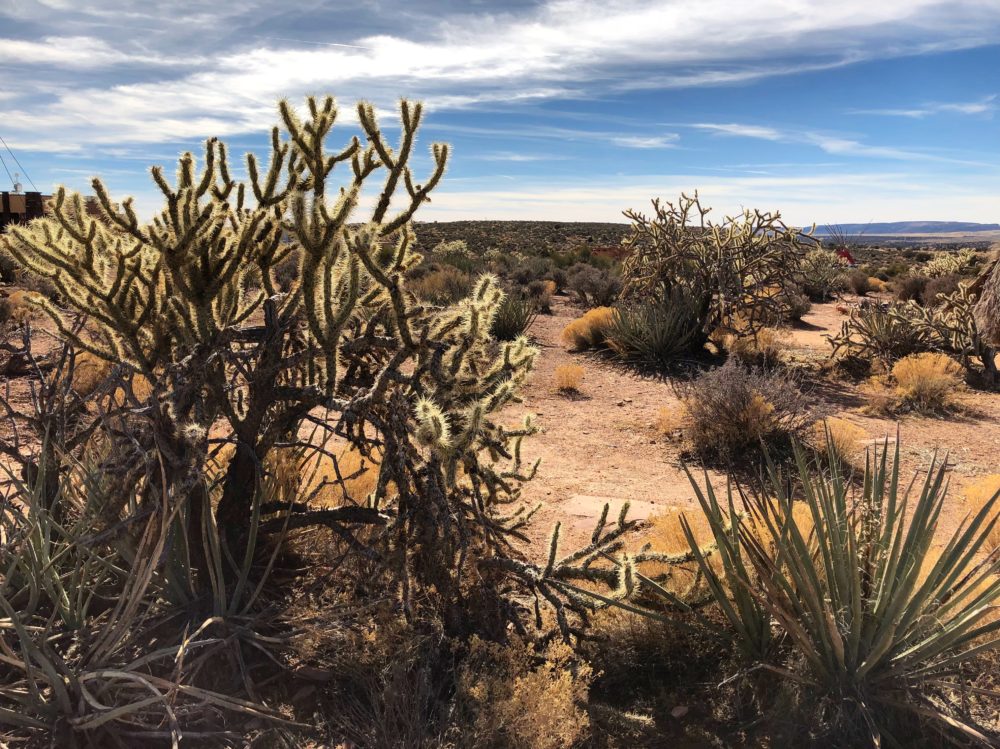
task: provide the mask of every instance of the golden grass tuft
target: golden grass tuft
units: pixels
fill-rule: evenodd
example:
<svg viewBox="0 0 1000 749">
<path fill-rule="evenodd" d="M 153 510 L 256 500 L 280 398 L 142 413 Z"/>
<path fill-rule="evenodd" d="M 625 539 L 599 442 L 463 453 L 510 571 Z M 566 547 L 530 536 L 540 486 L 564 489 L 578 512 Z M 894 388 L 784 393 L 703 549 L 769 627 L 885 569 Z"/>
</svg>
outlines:
<svg viewBox="0 0 1000 749">
<path fill-rule="evenodd" d="M 682 403 L 674 408 L 666 407 L 662 407 L 658 409 L 655 417 L 654 424 L 658 432 L 667 436 L 671 437 L 675 436 L 683 430 L 685 412 Z"/>
<path fill-rule="evenodd" d="M 946 411 L 954 405 L 954 395 L 962 383 L 962 366 L 946 355 L 939 353 L 920 353 L 907 356 L 893 365 L 892 374 L 896 382 L 896 393 L 904 404 L 916 410 L 930 412 Z"/>
<path fill-rule="evenodd" d="M 991 474 L 981 478 L 965 487 L 963 494 L 969 513 L 976 513 L 1000 491 L 1000 474 Z M 1000 547 L 1000 522 L 993 528 L 987 540 L 988 550 L 992 551 Z"/>
<path fill-rule="evenodd" d="M 557 391 L 569 393 L 578 392 L 585 373 L 584 368 L 577 364 L 564 364 L 556 367 L 554 373 Z"/>
<path fill-rule="evenodd" d="M 347 504 L 362 504 L 378 485 L 379 461 L 364 457 L 351 447 L 329 449 L 325 452 L 301 447 L 275 448 L 266 460 L 265 469 L 277 494 L 320 507 L 335 507 Z M 208 462 L 207 473 L 210 482 L 220 482 L 224 476 L 234 451 L 234 446 L 227 442 L 215 452 Z M 394 488 L 390 485 L 388 489 L 391 494 Z M 336 463 L 330 453 L 336 456 Z"/>
<path fill-rule="evenodd" d="M 613 312 L 612 307 L 598 307 L 588 311 L 581 317 L 568 324 L 564 329 L 561 336 L 563 343 L 573 350 L 584 350 L 596 347 L 604 343 L 607 331 L 612 320 Z"/>
<path fill-rule="evenodd" d="M 733 334 L 726 334 L 721 338 L 722 347 L 739 360 L 749 364 L 768 366 L 772 366 L 780 362 L 782 353 L 787 349 L 787 340 L 785 335 L 781 330 L 774 328 L 762 328 L 753 336 L 737 336 Z"/>
<path fill-rule="evenodd" d="M 842 464 L 849 465 L 854 465 L 858 457 L 863 451 L 865 442 L 868 438 L 867 432 L 861 427 L 842 418 L 833 417 L 813 423 L 811 430 L 814 448 L 824 454 L 828 448 L 832 449 L 835 459 Z"/>
</svg>

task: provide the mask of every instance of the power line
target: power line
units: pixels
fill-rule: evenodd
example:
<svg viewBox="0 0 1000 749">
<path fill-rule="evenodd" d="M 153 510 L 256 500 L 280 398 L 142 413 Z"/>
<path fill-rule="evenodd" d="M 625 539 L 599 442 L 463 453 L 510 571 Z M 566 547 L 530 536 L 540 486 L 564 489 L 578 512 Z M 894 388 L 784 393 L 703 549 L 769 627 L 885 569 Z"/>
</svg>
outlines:
<svg viewBox="0 0 1000 749">
<path fill-rule="evenodd" d="M 8 152 L 21 170 L 25 177 L 32 186 L 37 193 L 39 189 L 31 179 L 25 168 L 21 165 L 16 156 L 1 136 L 0 138 L 0 142 Z"/>
<path fill-rule="evenodd" d="M 2 164 L 5 171 L 12 184 L 13 184 L 14 180 L 12 175 L 7 167 L 6 163 L 1 154 L 0 155 L 0 164 Z"/>
</svg>

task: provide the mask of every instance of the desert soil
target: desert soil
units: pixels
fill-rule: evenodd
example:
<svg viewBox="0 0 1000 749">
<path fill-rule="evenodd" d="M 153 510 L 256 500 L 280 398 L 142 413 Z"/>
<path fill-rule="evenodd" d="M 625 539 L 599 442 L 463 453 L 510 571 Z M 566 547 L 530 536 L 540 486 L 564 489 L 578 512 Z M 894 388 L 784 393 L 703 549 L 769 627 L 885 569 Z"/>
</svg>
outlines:
<svg viewBox="0 0 1000 749">
<path fill-rule="evenodd" d="M 534 553 L 544 553 L 553 524 L 561 522 L 562 548 L 569 549 L 588 539 L 605 503 L 610 503 L 612 520 L 624 502 L 630 502 L 629 517 L 644 518 L 668 508 L 696 508 L 696 501 L 681 461 L 682 444 L 661 434 L 655 424 L 660 408 L 676 409 L 680 402 L 667 378 L 639 375 L 597 355 L 568 352 L 560 342 L 560 332 L 583 311 L 564 298 L 556 297 L 551 315 L 539 315 L 529 330 L 541 352 L 524 394 L 524 402 L 508 410 L 512 418 L 525 412 L 536 414 L 541 433 L 524 441 L 523 456 L 526 461 L 541 460 L 536 478 L 525 487 L 525 500 L 544 505 L 532 522 L 530 534 L 536 542 Z M 899 426 L 904 476 L 908 478 L 925 469 L 936 451 L 940 460 L 946 455 L 951 469 L 951 489 L 941 530 L 953 528 L 966 513 L 961 488 L 985 474 L 1000 472 L 1000 393 L 970 391 L 961 395 L 962 414 L 939 419 L 909 414 L 897 420 L 868 416 L 859 411 L 865 400 L 855 385 L 816 376 L 804 383 L 814 397 L 817 411 L 844 418 L 862 427 L 873 441 L 894 437 Z M 838 332 L 844 317 L 832 303 L 815 305 L 796 328 L 789 330 L 784 358 L 791 363 L 812 364 L 815 370 L 832 350 L 824 335 Z M 557 366 L 574 363 L 585 369 L 579 395 L 567 396 L 557 392 L 554 373 Z M 711 470 L 707 474 L 717 489 L 725 488 L 725 475 Z M 700 477 L 700 467 L 692 467 Z"/>
</svg>

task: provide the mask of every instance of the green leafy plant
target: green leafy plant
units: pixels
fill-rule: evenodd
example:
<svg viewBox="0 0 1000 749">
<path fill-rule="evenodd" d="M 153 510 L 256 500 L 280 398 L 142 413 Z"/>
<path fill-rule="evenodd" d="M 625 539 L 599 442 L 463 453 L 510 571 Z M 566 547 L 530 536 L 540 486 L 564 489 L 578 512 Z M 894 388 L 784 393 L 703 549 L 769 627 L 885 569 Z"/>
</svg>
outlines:
<svg viewBox="0 0 1000 749">
<path fill-rule="evenodd" d="M 526 334 L 530 326 L 538 314 L 537 304 L 535 300 L 526 295 L 509 293 L 497 307 L 490 328 L 491 335 L 498 341 L 513 341 Z"/>
<path fill-rule="evenodd" d="M 694 306 L 681 290 L 677 290 L 666 299 L 639 301 L 615 307 L 605 334 L 607 344 L 618 357 L 625 361 L 650 366 L 667 366 L 680 355 L 691 351 L 697 343 L 701 343 L 701 323 Z"/>
<path fill-rule="evenodd" d="M 990 741 L 969 722 L 956 716 L 948 704 L 931 698 L 933 692 L 963 688 L 956 680 L 964 663 L 1000 645 L 1000 621 L 986 618 L 1000 595 L 1000 561 L 996 554 L 981 554 L 998 520 L 995 494 L 945 538 L 937 537 L 938 523 L 947 493 L 945 466 L 932 461 L 923 484 L 914 497 L 900 485 L 899 441 L 890 460 L 887 446 L 868 457 L 859 496 L 855 498 L 832 453 L 828 458 L 829 474 L 818 470 L 801 448 L 796 447 L 796 481 L 791 484 L 771 462 L 763 490 L 744 496 L 740 513 L 731 497 L 724 508 L 709 488 L 695 491 L 720 545 L 721 575 L 700 560 L 711 590 L 746 652 L 832 704 L 839 735 L 856 737 L 877 746 L 881 740 L 898 743 L 892 735 L 901 713 L 937 722 L 942 729 L 986 745 Z M 768 619 L 796 657 L 783 660 L 769 644 Z M 801 501 L 809 511 L 810 525 L 794 522 L 794 504 Z M 792 485 L 801 486 L 800 500 L 789 493 Z M 944 542 L 939 556 L 933 550 Z"/>
</svg>

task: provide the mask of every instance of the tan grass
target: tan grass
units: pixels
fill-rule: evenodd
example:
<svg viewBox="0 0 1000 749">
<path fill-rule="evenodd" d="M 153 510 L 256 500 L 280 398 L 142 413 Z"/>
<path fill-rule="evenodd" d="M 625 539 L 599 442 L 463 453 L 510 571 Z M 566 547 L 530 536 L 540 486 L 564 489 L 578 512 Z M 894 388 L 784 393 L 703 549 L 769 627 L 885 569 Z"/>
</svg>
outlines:
<svg viewBox="0 0 1000 749">
<path fill-rule="evenodd" d="M 584 350 L 595 347 L 604 343 L 607 331 L 613 317 L 613 309 L 609 307 L 598 307 L 590 310 L 581 317 L 568 324 L 564 329 L 561 336 L 563 343 L 573 350 Z"/>
<path fill-rule="evenodd" d="M 991 474 L 981 478 L 965 487 L 963 494 L 969 512 L 976 513 L 1000 491 L 1000 474 Z M 1000 522 L 992 530 L 988 538 L 987 543 L 991 551 L 1000 547 Z"/>
<path fill-rule="evenodd" d="M 955 394 L 962 384 L 962 366 L 943 353 L 920 353 L 907 356 L 893 365 L 892 374 L 896 382 L 896 393 L 906 405 L 920 411 L 934 412 L 947 410 L 953 406 Z"/>
<path fill-rule="evenodd" d="M 828 448 L 832 449 L 835 457 L 840 463 L 853 466 L 864 449 L 864 444 L 868 437 L 867 432 L 861 427 L 842 418 L 833 417 L 815 422 L 811 429 L 814 448 L 824 454 Z"/>
<path fill-rule="evenodd" d="M 683 430 L 685 412 L 682 403 L 674 408 L 666 407 L 662 407 L 658 409 L 655 417 L 654 424 L 658 432 L 671 437 L 675 436 Z"/>
<path fill-rule="evenodd" d="M 738 359 L 749 364 L 772 366 L 780 361 L 782 353 L 787 349 L 787 338 L 781 330 L 774 328 L 762 328 L 754 335 L 738 336 L 730 333 L 723 336 L 721 341 L 723 348 Z"/>
<path fill-rule="evenodd" d="M 570 646 L 558 640 L 551 643 L 539 655 L 530 643 L 514 638 L 506 645 L 484 641 L 475 636 L 471 641 L 469 656 L 459 670 L 457 691 L 460 704 L 471 714 L 471 734 L 468 745 L 503 746 L 513 749 L 569 749 L 579 744 L 589 732 L 589 717 L 584 708 L 593 676 L 591 667 L 577 657 Z M 487 741 L 483 744 L 473 741 L 473 736 Z"/>
<path fill-rule="evenodd" d="M 579 391 L 585 372 L 582 366 L 575 364 L 566 364 L 555 367 L 554 374 L 557 391 L 570 393 Z"/>
</svg>

